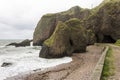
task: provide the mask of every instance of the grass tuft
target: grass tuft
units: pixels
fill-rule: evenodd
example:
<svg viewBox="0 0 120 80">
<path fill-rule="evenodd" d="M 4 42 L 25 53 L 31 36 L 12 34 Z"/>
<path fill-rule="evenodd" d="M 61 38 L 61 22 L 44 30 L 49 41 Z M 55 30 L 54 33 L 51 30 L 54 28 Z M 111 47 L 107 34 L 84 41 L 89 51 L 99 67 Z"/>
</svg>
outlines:
<svg viewBox="0 0 120 80">
<path fill-rule="evenodd" d="M 118 39 L 115 43 L 115 45 L 120 46 L 120 39 Z"/>
<path fill-rule="evenodd" d="M 112 48 L 109 48 L 107 52 L 104 64 L 103 69 L 101 80 L 108 80 L 108 77 L 113 76 L 115 73 L 114 58 Z"/>
</svg>

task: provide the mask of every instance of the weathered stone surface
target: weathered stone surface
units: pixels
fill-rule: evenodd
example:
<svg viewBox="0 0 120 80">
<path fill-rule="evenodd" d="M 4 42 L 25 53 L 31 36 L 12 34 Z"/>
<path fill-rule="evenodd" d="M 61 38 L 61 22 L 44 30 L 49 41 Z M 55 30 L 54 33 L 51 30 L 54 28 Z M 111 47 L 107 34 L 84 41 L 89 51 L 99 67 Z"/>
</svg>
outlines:
<svg viewBox="0 0 120 80">
<path fill-rule="evenodd" d="M 49 48 L 46 49 L 49 51 L 44 51 L 47 53 L 43 53 L 47 55 L 46 56 L 42 56 L 41 53 L 42 55 L 42 51 L 40 52 L 40 57 L 48 58 L 48 54 L 50 58 L 51 55 L 51 58 L 57 57 L 61 57 L 66 54 L 67 54 L 68 51 L 69 53 L 69 54 L 73 53 L 69 51 L 70 49 L 70 44 L 68 42 L 69 35 L 69 31 L 68 28 L 69 30 L 68 26 L 61 22 L 59 22 L 57 26 L 55 31 L 51 37 L 44 42 L 45 45 L 49 47 Z"/>
<path fill-rule="evenodd" d="M 74 52 L 85 52 L 86 50 L 87 43 L 86 40 L 87 36 L 86 35 L 86 30 L 81 24 L 80 20 L 76 18 L 73 18 L 69 20 L 64 23 L 70 28 L 70 44 L 72 45 L 73 51 Z"/>
<path fill-rule="evenodd" d="M 34 45 L 42 45 L 42 43 L 52 35 L 55 29 L 58 22 L 59 21 L 63 21 L 64 22 L 70 19 L 71 18 L 78 18 L 82 20 L 83 18 L 88 17 L 89 13 L 90 15 L 90 10 L 86 9 L 83 9 L 77 6 L 76 6 L 74 7 L 73 7 L 67 11 L 62 12 L 54 14 L 48 14 L 44 15 L 38 23 L 36 28 L 35 29 L 34 33 L 33 40 Z"/>
<path fill-rule="evenodd" d="M 55 28 L 56 18 L 55 20 L 56 16 L 55 14 L 46 14 L 48 15 L 44 15 L 38 23 L 36 28 L 35 29 L 33 41 L 34 45 L 41 45 L 45 39 L 46 40 L 49 36 L 50 38 L 50 36 L 54 30 Z"/>
<path fill-rule="evenodd" d="M 96 35 L 97 39 L 97 42 L 113 42 L 113 43 L 118 39 L 120 38 L 120 31 L 119 33 L 120 29 L 120 22 L 119 24 L 120 18 L 120 8 L 119 4 L 120 6 L 120 1 L 114 0 L 109 1 L 111 0 L 108 1 L 104 3 L 101 4 L 103 5 L 99 7 L 99 6 L 95 9 L 94 9 L 91 11 L 92 13 L 86 21 L 85 23 L 86 23 L 85 27 L 86 27 L 93 30 L 97 36 Z"/>
<path fill-rule="evenodd" d="M 83 28 L 80 24 L 80 20 L 75 18 L 73 18 L 69 20 L 64 23 L 62 22 L 58 22 L 58 23 L 54 32 L 52 36 L 44 42 L 44 46 L 45 45 L 48 47 L 43 47 L 43 48 L 40 53 L 40 57 L 49 58 L 54 58 L 59 57 L 72 55 L 73 52 L 85 52 L 86 50 L 87 43 L 86 42 L 86 35 L 84 27 Z"/>
<path fill-rule="evenodd" d="M 48 47 L 44 45 L 43 45 L 40 53 L 39 56 L 39 57 L 43 56 L 42 57 L 50 58 L 49 51 L 49 47 Z"/>
<path fill-rule="evenodd" d="M 96 37 L 94 32 L 90 29 L 86 31 L 86 35 L 87 45 L 93 45 L 96 41 Z"/>
</svg>

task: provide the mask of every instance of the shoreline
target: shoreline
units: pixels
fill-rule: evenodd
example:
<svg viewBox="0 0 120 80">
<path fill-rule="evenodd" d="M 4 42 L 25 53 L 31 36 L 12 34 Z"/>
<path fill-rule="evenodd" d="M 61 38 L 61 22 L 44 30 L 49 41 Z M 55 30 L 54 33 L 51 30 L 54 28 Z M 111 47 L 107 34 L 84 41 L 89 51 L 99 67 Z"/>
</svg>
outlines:
<svg viewBox="0 0 120 80">
<path fill-rule="evenodd" d="M 54 67 L 47 68 L 41 71 L 40 69 L 38 70 L 34 70 L 28 73 L 19 74 L 19 76 L 15 76 L 5 79 L 6 80 L 65 80 L 63 79 L 68 80 L 89 80 L 90 77 L 93 72 L 93 70 L 95 67 L 101 55 L 101 53 L 103 49 L 103 47 L 100 47 L 93 45 L 91 47 L 90 45 L 87 49 L 87 52 L 78 54 L 77 53 L 73 54 L 72 58 L 73 60 L 72 62 L 68 63 L 61 64 Z"/>
<path fill-rule="evenodd" d="M 24 74 L 25 72 L 25 74 L 31 72 L 33 70 L 40 69 L 38 68 L 43 68 L 42 71 L 45 68 L 52 67 L 63 63 L 67 63 L 72 61 L 72 58 L 68 57 L 64 57 L 59 59 L 47 59 L 41 58 L 37 55 L 39 55 L 39 50 L 40 52 L 41 47 L 21 47 L 15 48 L 17 47 L 10 47 L 12 46 L 8 47 L 0 48 L 0 80 L 3 80 L 9 77 L 15 76 L 20 74 Z M 7 66 L 6 63 L 9 63 Z"/>
</svg>

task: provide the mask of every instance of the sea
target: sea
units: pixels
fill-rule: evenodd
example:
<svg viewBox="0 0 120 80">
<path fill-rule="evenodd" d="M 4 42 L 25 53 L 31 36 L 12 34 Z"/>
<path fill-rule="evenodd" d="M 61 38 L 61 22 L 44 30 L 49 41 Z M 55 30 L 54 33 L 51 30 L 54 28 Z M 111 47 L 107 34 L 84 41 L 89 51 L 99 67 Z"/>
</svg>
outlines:
<svg viewBox="0 0 120 80">
<path fill-rule="evenodd" d="M 0 39 L 0 47 L 5 46 L 10 43 L 16 42 L 20 42 L 24 40 L 22 39 Z"/>
<path fill-rule="evenodd" d="M 53 59 L 50 59 L 40 58 L 39 55 L 41 48 L 41 46 L 33 46 L 21 47 L 9 46 L 5 46 L 8 44 L 14 42 L 18 42 L 18 43 L 24 40 L 2 40 L 4 39 L 0 40 L 0 80 L 4 80 L 8 78 L 9 77 L 17 76 L 18 75 L 28 72 L 39 69 L 44 70 L 45 68 L 54 67 L 54 66 L 62 64 L 71 62 L 72 60 L 72 58 L 70 57 L 65 57 Z M 8 65 L 4 65 L 4 66 L 2 65 L 6 63 L 11 63 Z"/>
</svg>

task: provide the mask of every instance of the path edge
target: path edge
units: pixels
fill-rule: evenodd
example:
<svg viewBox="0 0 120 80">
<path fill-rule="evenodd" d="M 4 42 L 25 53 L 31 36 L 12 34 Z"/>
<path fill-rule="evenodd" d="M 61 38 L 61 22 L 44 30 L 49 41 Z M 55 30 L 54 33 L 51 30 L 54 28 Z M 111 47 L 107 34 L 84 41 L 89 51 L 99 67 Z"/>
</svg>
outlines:
<svg viewBox="0 0 120 80">
<path fill-rule="evenodd" d="M 91 80 L 100 80 L 102 73 L 105 59 L 107 51 L 108 51 L 109 47 L 110 46 L 108 46 L 104 47 L 104 48 L 101 54 L 102 54 L 99 60 L 96 65 L 94 71 L 93 69 L 93 73 L 90 79 Z"/>
</svg>

